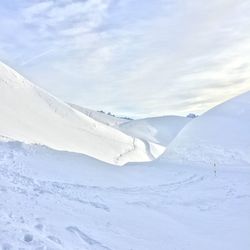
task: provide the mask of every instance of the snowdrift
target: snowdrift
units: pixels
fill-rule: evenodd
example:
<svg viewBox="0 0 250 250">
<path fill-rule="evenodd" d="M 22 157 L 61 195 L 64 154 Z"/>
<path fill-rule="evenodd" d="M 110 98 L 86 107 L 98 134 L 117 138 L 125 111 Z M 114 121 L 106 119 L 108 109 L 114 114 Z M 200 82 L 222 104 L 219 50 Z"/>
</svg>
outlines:
<svg viewBox="0 0 250 250">
<path fill-rule="evenodd" d="M 181 161 L 189 161 L 198 164 L 202 162 L 213 165 L 220 164 L 232 164 L 241 162 L 250 163 L 250 92 L 248 92 L 217 106 L 191 122 L 182 130 L 169 146 L 169 148 L 166 152 L 163 158 L 166 159 Z"/>
<path fill-rule="evenodd" d="M 120 129 L 127 134 L 144 140 L 149 141 L 160 144 L 164 146 L 168 146 L 168 145 L 185 125 L 193 119 L 184 117 L 177 116 L 164 116 L 160 117 L 155 117 L 142 119 L 138 120 L 134 120 L 124 123 L 120 124 Z"/>
<path fill-rule="evenodd" d="M 122 165 L 128 162 L 148 161 L 153 159 L 163 152 L 163 149 L 155 145 L 154 152 L 149 152 L 147 146 L 143 141 L 125 134 L 116 129 L 101 123 L 78 111 L 34 85 L 12 69 L 4 64 L 0 62 L 0 135 L 4 137 L 23 142 L 45 145 L 54 149 L 85 154 L 103 161 L 114 164 Z"/>
</svg>

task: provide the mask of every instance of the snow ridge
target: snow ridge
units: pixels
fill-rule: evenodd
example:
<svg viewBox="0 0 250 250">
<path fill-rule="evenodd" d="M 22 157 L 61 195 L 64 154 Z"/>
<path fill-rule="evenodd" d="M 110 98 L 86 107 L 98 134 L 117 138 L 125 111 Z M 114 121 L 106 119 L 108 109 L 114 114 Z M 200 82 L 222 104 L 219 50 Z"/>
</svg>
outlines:
<svg viewBox="0 0 250 250">
<path fill-rule="evenodd" d="M 145 149 L 144 143 L 140 139 L 135 140 L 136 147 L 117 162 L 117 157 L 129 148 L 133 147 L 133 138 L 114 128 L 97 121 L 77 110 L 41 89 L 37 87 L 12 69 L 2 63 L 0 65 L 0 112 L 1 116 L 0 131 L 1 136 L 12 138 L 14 140 L 44 145 L 59 150 L 82 153 L 112 164 L 122 165 L 128 162 L 149 161 L 151 160 Z M 159 146 L 158 156 L 163 152 Z"/>
</svg>

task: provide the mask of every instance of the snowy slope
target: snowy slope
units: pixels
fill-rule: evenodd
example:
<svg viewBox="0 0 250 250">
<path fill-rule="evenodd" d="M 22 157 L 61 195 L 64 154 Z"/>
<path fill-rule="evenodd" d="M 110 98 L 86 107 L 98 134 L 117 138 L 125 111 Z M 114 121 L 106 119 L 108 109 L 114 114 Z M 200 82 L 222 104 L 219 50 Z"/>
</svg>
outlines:
<svg viewBox="0 0 250 250">
<path fill-rule="evenodd" d="M 113 128 L 96 121 L 71 107 L 37 87 L 28 81 L 19 74 L 4 64 L 0 62 L 0 135 L 20 141 L 45 145 L 55 149 L 81 153 L 88 155 L 109 163 L 121 165 L 131 161 L 146 161 L 151 160 L 163 152 L 162 148 L 157 149 L 157 145 L 155 145 L 153 155 L 148 150 L 148 146 L 142 141 L 127 135 Z"/>
<path fill-rule="evenodd" d="M 174 250 L 193 250 L 197 249 L 208 250 L 233 250 L 237 249 L 248 250 L 250 243 L 249 211 L 250 207 L 250 170 L 241 166 L 221 167 L 216 175 L 208 168 L 193 167 L 185 165 L 169 165 L 159 162 L 153 162 L 138 165 L 131 164 L 121 169 L 80 154 L 58 151 L 44 147 L 24 144 L 16 142 L 0 142 L 0 249 L 23 249 L 27 250 L 42 249 L 65 250 Z"/>
<path fill-rule="evenodd" d="M 192 120 L 191 118 L 182 117 L 178 116 L 164 116 L 162 117 L 156 117 L 148 118 L 137 120 L 135 120 L 120 124 L 120 129 L 127 134 L 144 140 L 149 141 L 160 144 L 166 146 L 171 142 L 178 133 L 186 124 Z"/>
<path fill-rule="evenodd" d="M 78 105 L 73 104 L 69 104 L 71 107 L 77 110 L 94 119 L 95 120 L 110 126 L 116 127 L 121 124 L 128 121 L 127 119 L 120 118 L 97 111 L 92 110 L 87 108 L 82 107 Z"/>
<path fill-rule="evenodd" d="M 178 133 L 186 124 L 193 119 L 185 117 L 177 116 L 171 116 L 153 117 L 135 120 L 128 120 L 124 118 L 120 118 L 100 112 L 96 111 L 73 104 L 70 104 L 71 107 L 81 112 L 97 121 L 116 128 L 120 130 L 130 136 L 134 137 L 139 138 L 144 141 L 159 144 L 165 147 L 171 142 Z"/>
<path fill-rule="evenodd" d="M 190 161 L 198 163 L 202 162 L 213 165 L 219 163 L 226 163 L 231 164 L 235 162 L 245 162 L 250 163 L 250 92 L 248 92 L 215 107 L 199 117 L 195 119 L 185 127 L 178 135 L 171 144 L 170 147 L 165 154 L 165 157 L 172 160 Z"/>
</svg>

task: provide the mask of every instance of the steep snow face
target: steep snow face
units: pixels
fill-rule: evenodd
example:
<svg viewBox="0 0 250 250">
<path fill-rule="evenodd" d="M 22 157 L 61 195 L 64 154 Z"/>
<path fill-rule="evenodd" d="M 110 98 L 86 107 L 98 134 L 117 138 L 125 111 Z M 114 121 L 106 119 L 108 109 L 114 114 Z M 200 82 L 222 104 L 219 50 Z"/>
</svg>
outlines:
<svg viewBox="0 0 250 250">
<path fill-rule="evenodd" d="M 223 103 L 210 110 L 203 115 L 195 119 L 184 128 L 178 135 L 171 144 L 165 155 L 166 158 L 173 160 L 187 160 L 198 163 L 203 162 L 214 165 L 218 163 L 226 163 L 230 164 L 241 161 L 250 163 L 250 92 L 248 92 Z"/>
<path fill-rule="evenodd" d="M 4 137 L 28 143 L 35 143 L 45 145 L 58 150 L 74 152 L 85 154 L 106 162 L 114 164 L 121 165 L 131 161 L 147 161 L 152 160 L 152 155 L 147 146 L 144 142 L 140 140 L 127 135 L 113 128 L 94 120 L 66 104 L 35 86 L 15 71 L 4 64 L 0 62 L 0 135 Z M 153 151 L 156 158 L 162 152 L 162 149 Z"/>
<path fill-rule="evenodd" d="M 186 124 L 192 120 L 191 118 L 182 117 L 178 116 L 165 116 L 161 117 L 156 117 L 130 121 L 120 125 L 121 130 L 129 135 L 134 136 L 143 140 L 149 141 L 160 144 L 166 146 L 173 140 L 178 133 Z"/>
<path fill-rule="evenodd" d="M 111 126 L 116 127 L 123 123 L 129 121 L 126 119 L 120 118 L 110 115 L 97 111 L 96 111 L 86 108 L 73 104 L 69 104 L 71 107 L 94 119 L 95 120 L 107 125 Z"/>
</svg>

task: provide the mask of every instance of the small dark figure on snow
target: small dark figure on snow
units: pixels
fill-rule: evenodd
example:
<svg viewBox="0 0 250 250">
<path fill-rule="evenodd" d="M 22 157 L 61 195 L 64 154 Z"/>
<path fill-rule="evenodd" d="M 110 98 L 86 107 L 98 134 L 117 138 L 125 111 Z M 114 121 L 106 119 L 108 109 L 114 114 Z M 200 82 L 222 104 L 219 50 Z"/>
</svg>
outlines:
<svg viewBox="0 0 250 250">
<path fill-rule="evenodd" d="M 214 163 L 214 176 L 216 177 L 217 172 L 216 169 L 216 163 Z"/>
</svg>

